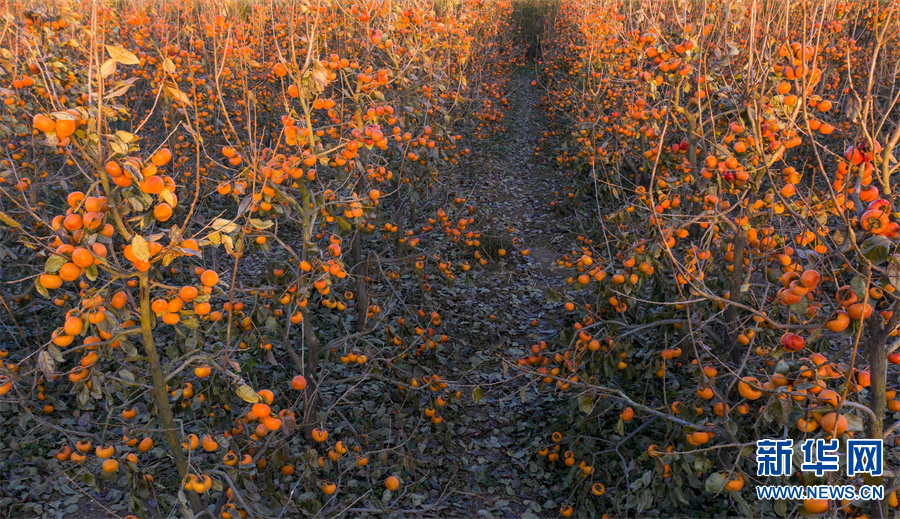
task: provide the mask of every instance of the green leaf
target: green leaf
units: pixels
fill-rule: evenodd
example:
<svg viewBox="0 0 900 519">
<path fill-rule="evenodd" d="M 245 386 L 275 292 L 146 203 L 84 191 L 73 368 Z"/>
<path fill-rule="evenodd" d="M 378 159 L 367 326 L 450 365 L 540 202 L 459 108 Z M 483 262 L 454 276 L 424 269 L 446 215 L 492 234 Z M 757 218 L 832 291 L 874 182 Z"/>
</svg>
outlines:
<svg viewBox="0 0 900 519">
<path fill-rule="evenodd" d="M 847 431 L 860 432 L 864 430 L 864 426 L 863 422 L 861 418 L 855 415 L 847 413 L 847 414 L 842 415 L 847 419 L 848 425 Z"/>
<path fill-rule="evenodd" d="M 60 349 L 56 345 L 51 343 L 48 347 L 48 351 L 54 360 L 61 363 L 64 362 L 64 358 L 61 353 Z"/>
<path fill-rule="evenodd" d="M 593 409 L 593 403 L 591 397 L 587 395 L 582 395 L 578 397 L 578 406 L 581 411 L 586 414 L 590 414 Z"/>
<path fill-rule="evenodd" d="M 891 245 L 891 241 L 886 236 L 876 235 L 868 238 L 861 244 L 860 249 L 864 257 L 865 257 L 877 265 L 882 263 L 888 259 L 888 255 Z"/>
<path fill-rule="evenodd" d="M 783 499 L 775 501 L 773 507 L 776 513 L 780 517 L 787 517 L 787 501 Z"/>
<path fill-rule="evenodd" d="M 350 222 L 344 218 L 342 217 L 337 217 L 337 221 L 339 226 L 342 230 L 347 231 L 349 232 L 352 228 L 352 226 Z"/>
<path fill-rule="evenodd" d="M 704 485 L 706 490 L 710 492 L 716 493 L 721 492 L 726 482 L 726 477 L 721 473 L 714 473 L 709 476 L 705 481 Z"/>
<path fill-rule="evenodd" d="M 180 325 L 181 324 L 190 329 L 195 329 L 199 328 L 199 323 L 197 319 L 192 317 L 190 318 L 184 319 L 180 321 Z"/>
<path fill-rule="evenodd" d="M 472 395 L 473 403 L 477 403 L 482 397 L 482 391 L 480 387 L 477 387 L 473 390 Z"/>
<path fill-rule="evenodd" d="M 45 272 L 50 273 L 55 273 L 59 271 L 62 265 L 63 265 L 68 261 L 65 257 L 54 254 L 48 258 L 45 264 Z"/>
<path fill-rule="evenodd" d="M 126 369 L 122 369 L 118 373 L 120 377 L 121 378 L 127 382 L 134 383 L 135 379 L 134 374 L 130 371 Z"/>
<path fill-rule="evenodd" d="M 851 279 L 850 286 L 854 293 L 855 293 L 859 300 L 863 300 L 868 290 L 867 280 L 861 276 L 856 276 Z"/>
</svg>

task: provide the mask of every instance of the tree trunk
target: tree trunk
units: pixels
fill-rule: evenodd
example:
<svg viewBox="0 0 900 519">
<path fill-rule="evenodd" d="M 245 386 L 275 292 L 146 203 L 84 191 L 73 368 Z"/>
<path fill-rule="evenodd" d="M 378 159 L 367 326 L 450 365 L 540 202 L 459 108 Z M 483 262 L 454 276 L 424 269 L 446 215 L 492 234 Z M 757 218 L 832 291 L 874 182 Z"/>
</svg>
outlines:
<svg viewBox="0 0 900 519">
<path fill-rule="evenodd" d="M 354 265 L 353 274 L 356 279 L 357 321 L 357 331 L 360 332 L 365 329 L 368 309 L 367 281 L 368 271 L 368 257 L 364 263 L 361 259 L 361 233 L 357 230 L 352 242 L 352 260 Z"/>
<path fill-rule="evenodd" d="M 742 293 L 740 290 L 743 283 L 744 273 L 744 261 L 747 233 L 744 229 L 739 229 L 735 237 L 733 251 L 733 270 L 730 277 L 730 289 L 729 300 L 736 303 L 740 303 L 742 298 Z M 732 306 L 726 307 L 724 316 L 726 327 L 726 335 L 725 340 L 726 346 L 733 360 L 739 360 L 741 356 L 741 352 L 737 340 L 739 333 L 736 307 Z"/>
<path fill-rule="evenodd" d="M 885 345 L 887 337 L 887 330 L 882 330 L 876 334 L 867 349 L 867 354 L 870 365 L 870 377 L 871 381 L 869 402 L 869 406 L 874 414 L 874 419 L 870 419 L 868 437 L 872 439 L 882 439 L 884 435 L 884 418 L 886 410 L 886 392 L 887 360 Z M 887 512 L 886 500 L 874 500 L 871 504 L 870 515 L 874 518 L 884 518 Z M 873 485 L 883 485 L 883 477 L 866 477 L 866 484 Z"/>
<path fill-rule="evenodd" d="M 140 294 L 141 331 L 146 355 L 148 359 L 154 395 L 157 406 L 157 413 L 178 472 L 182 482 L 188 476 L 189 469 L 176 429 L 164 376 L 152 333 L 151 324 L 155 320 L 150 307 L 150 295 L 147 272 L 139 273 Z M 190 508 L 183 506 L 182 510 L 187 519 L 193 518 L 195 512 L 199 512 L 202 508 L 199 496 L 193 491 L 185 490 L 190 502 Z"/>
<path fill-rule="evenodd" d="M 304 310 L 302 323 L 303 331 L 303 335 L 307 350 L 306 365 L 304 371 L 304 376 L 307 381 L 307 387 L 305 390 L 304 423 L 307 435 L 310 435 L 315 422 L 317 421 L 317 403 L 318 385 L 317 373 L 320 343 L 312 327 L 310 315 L 308 311 Z"/>
<path fill-rule="evenodd" d="M 305 365 L 303 374 L 307 381 L 307 386 L 304 393 L 304 411 L 303 422 L 307 436 L 311 435 L 312 428 L 317 420 L 317 404 L 318 384 L 317 375 L 320 343 L 312 326 L 311 312 L 307 309 L 303 309 L 301 322 L 303 339 L 306 346 L 306 352 Z M 304 240 L 302 252 L 302 261 L 308 261 L 308 244 L 310 240 L 308 225 L 304 225 Z"/>
</svg>

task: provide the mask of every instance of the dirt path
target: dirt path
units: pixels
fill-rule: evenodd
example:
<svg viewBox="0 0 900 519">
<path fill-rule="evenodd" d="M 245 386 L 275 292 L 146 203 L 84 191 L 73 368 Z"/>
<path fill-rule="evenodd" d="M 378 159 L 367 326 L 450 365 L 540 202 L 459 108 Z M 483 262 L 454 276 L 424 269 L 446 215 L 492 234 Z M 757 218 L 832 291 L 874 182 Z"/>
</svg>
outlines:
<svg viewBox="0 0 900 519">
<path fill-rule="evenodd" d="M 445 455 L 458 466 L 454 494 L 447 501 L 451 508 L 443 515 L 472 517 L 479 514 L 496 517 L 542 517 L 549 513 L 547 490 L 527 475 L 535 469 L 528 465 L 534 454 L 529 448 L 541 415 L 541 398 L 529 385 L 529 381 L 504 361 L 518 359 L 538 341 L 551 339 L 560 329 L 558 304 L 548 300 L 548 294 L 565 282 L 564 274 L 554 268 L 562 253 L 553 239 L 562 239 L 568 230 L 559 227 L 564 220 L 553 214 L 554 187 L 564 182 L 552 161 L 535 154 L 549 122 L 539 106 L 540 92 L 531 84 L 533 69 L 523 69 L 512 78 L 507 98 L 511 106 L 502 123 L 507 131 L 476 143 L 463 168 L 459 191 L 472 194 L 477 207 L 491 216 L 490 234 L 510 251 L 507 256 L 475 274 L 466 295 L 464 310 L 472 314 L 471 327 L 485 327 L 482 341 L 474 338 L 458 357 L 458 364 L 448 366 L 470 392 L 480 390 L 480 399 L 465 397 Z M 519 253 L 527 248 L 528 257 Z"/>
</svg>

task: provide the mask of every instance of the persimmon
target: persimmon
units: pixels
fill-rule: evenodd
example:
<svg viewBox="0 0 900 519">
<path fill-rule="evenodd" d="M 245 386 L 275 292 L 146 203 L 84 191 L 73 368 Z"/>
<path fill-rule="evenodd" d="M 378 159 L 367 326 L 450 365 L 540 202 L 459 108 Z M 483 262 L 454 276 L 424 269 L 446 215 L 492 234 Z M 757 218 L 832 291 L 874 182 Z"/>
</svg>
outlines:
<svg viewBox="0 0 900 519">
<path fill-rule="evenodd" d="M 84 268 L 89 267 L 94 264 L 94 257 L 91 252 L 86 249 L 82 247 L 76 247 L 72 253 L 72 262 L 79 267 Z"/>
<path fill-rule="evenodd" d="M 60 119 L 56 121 L 55 130 L 57 137 L 62 140 L 74 134 L 77 127 L 76 121 L 68 119 Z"/>
<path fill-rule="evenodd" d="M 874 310 L 872 306 L 866 303 L 859 302 L 847 306 L 847 312 L 848 316 L 852 319 L 858 320 L 863 319 L 868 319 L 871 315 Z"/>
<path fill-rule="evenodd" d="M 848 429 L 848 423 L 846 418 L 842 415 L 833 411 L 823 416 L 820 423 L 822 430 L 833 436 L 837 436 L 842 434 Z"/>
<path fill-rule="evenodd" d="M 793 352 L 799 351 L 805 347 L 805 340 L 797 334 L 787 333 L 782 336 L 781 341 L 782 346 L 786 351 Z"/>
<path fill-rule="evenodd" d="M 156 175 L 152 175 L 145 178 L 143 182 L 140 183 L 140 189 L 147 194 L 157 195 L 165 189 L 165 183 L 163 179 Z"/>
<path fill-rule="evenodd" d="M 821 514 L 826 513 L 829 509 L 829 504 L 828 500 L 822 499 L 807 499 L 803 501 L 803 507 L 808 513 L 815 514 Z"/>
<path fill-rule="evenodd" d="M 280 428 L 282 424 L 281 420 L 272 416 L 266 416 L 260 419 L 263 426 L 270 431 L 276 431 Z"/>
<path fill-rule="evenodd" d="M 724 486 L 725 490 L 736 492 L 740 491 L 744 485 L 744 480 L 743 476 L 739 473 L 734 473 L 734 477 L 727 480 Z"/>
<path fill-rule="evenodd" d="M 400 479 L 395 476 L 389 476 L 385 481 L 385 486 L 388 490 L 395 491 L 399 489 L 400 483 Z"/>
<path fill-rule="evenodd" d="M 67 215 L 63 221 L 63 227 L 67 230 L 71 232 L 77 231 L 83 227 L 83 221 L 82 216 L 78 214 L 73 213 L 68 215 Z"/>
<path fill-rule="evenodd" d="M 234 452 L 230 451 L 223 457 L 223 464 L 227 466 L 231 467 L 235 466 L 238 462 L 237 456 Z"/>
<path fill-rule="evenodd" d="M 258 419 L 260 418 L 267 417 L 271 415 L 271 409 L 268 405 L 261 403 L 257 403 L 252 406 L 251 414 Z"/>
<path fill-rule="evenodd" d="M 189 451 L 194 450 L 198 448 L 200 443 L 199 437 L 195 434 L 191 433 L 182 441 L 182 448 Z"/>
<path fill-rule="evenodd" d="M 164 202 L 157 205 L 154 209 L 153 214 L 157 221 L 164 222 L 170 219 L 173 213 L 172 207 L 168 203 Z"/>
<path fill-rule="evenodd" d="M 66 201 L 69 206 L 73 208 L 77 206 L 82 203 L 85 198 L 85 194 L 80 191 L 73 191 L 66 196 Z"/>
<path fill-rule="evenodd" d="M 151 161 L 156 167 L 161 167 L 167 164 L 172 158 L 172 154 L 170 150 L 166 148 L 162 148 L 151 156 Z"/>
<path fill-rule="evenodd" d="M 152 311 L 158 315 L 162 315 L 168 311 L 168 303 L 165 299 L 156 299 L 152 302 L 150 306 Z"/>
<path fill-rule="evenodd" d="M 63 461 L 67 461 L 71 457 L 72 453 L 72 449 L 68 446 L 64 446 L 59 449 L 55 455 L 56 459 Z"/>
<path fill-rule="evenodd" d="M 849 325 L 851 321 L 849 316 L 845 311 L 840 311 L 835 313 L 835 317 L 831 320 L 826 323 L 826 327 L 831 331 L 836 332 L 840 332 L 846 329 Z"/>
<path fill-rule="evenodd" d="M 820 275 L 817 271 L 813 270 L 806 270 L 800 277 L 800 281 L 803 286 L 807 288 L 812 289 L 818 286 L 820 279 Z"/>
<path fill-rule="evenodd" d="M 42 286 L 48 289 L 53 290 L 57 289 L 61 287 L 63 283 L 63 279 L 59 275 L 51 274 L 41 274 L 39 277 L 39 281 Z"/>
<path fill-rule="evenodd" d="M 748 400 L 756 400 L 762 397 L 762 391 L 754 388 L 753 386 L 760 386 L 759 381 L 754 377 L 747 376 L 738 382 L 738 389 L 741 396 Z"/>
<path fill-rule="evenodd" d="M 689 443 L 696 445 L 701 445 L 706 443 L 712 438 L 712 434 L 707 432 L 697 431 L 699 432 L 690 433 L 687 438 Z"/>
<path fill-rule="evenodd" d="M 799 418 L 795 424 L 796 427 L 802 432 L 807 433 L 811 433 L 818 429 L 819 424 L 814 420 L 807 420 L 803 418 Z"/>
<path fill-rule="evenodd" d="M 113 161 L 108 161 L 104 168 L 107 174 L 108 174 L 112 177 L 117 177 L 123 174 L 123 171 L 121 167 L 117 162 Z"/>
<path fill-rule="evenodd" d="M 257 395 L 267 404 L 272 404 L 274 400 L 274 393 L 270 390 L 264 389 L 257 392 Z"/>
<path fill-rule="evenodd" d="M 834 391 L 830 390 L 822 390 L 817 396 L 818 400 L 830 406 L 834 409 L 838 409 L 841 399 L 839 394 Z"/>
<path fill-rule="evenodd" d="M 304 390 L 307 386 L 306 378 L 302 375 L 297 375 L 292 378 L 291 385 L 293 389 L 300 391 Z"/>
<path fill-rule="evenodd" d="M 72 316 L 66 319 L 64 326 L 64 330 L 66 334 L 74 336 L 79 335 L 83 329 L 84 324 L 81 318 Z"/>
<path fill-rule="evenodd" d="M 113 446 L 109 445 L 102 446 L 98 446 L 95 451 L 98 458 L 104 459 L 109 458 L 113 455 L 115 451 Z"/>
<path fill-rule="evenodd" d="M 32 122 L 34 127 L 39 131 L 43 133 L 53 133 L 55 130 L 57 125 L 54 120 L 42 114 L 36 114 L 33 118 Z"/>
<path fill-rule="evenodd" d="M 213 452 L 217 450 L 219 446 L 215 439 L 210 435 L 205 435 L 202 439 L 201 444 L 204 450 L 208 452 Z"/>
<path fill-rule="evenodd" d="M 202 284 L 208 287 L 214 286 L 218 283 L 219 279 L 218 275 L 215 271 L 209 270 L 205 270 L 200 276 Z"/>
</svg>

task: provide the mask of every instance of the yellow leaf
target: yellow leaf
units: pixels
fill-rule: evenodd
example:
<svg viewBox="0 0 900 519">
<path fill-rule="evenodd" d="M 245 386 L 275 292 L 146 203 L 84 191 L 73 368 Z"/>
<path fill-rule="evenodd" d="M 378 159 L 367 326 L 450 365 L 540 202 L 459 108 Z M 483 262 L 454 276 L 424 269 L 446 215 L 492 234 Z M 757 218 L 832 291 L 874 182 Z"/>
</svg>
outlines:
<svg viewBox="0 0 900 519">
<path fill-rule="evenodd" d="M 139 235 L 135 235 L 131 243 L 132 247 L 132 252 L 136 258 L 142 261 L 149 261 L 150 257 L 150 251 L 149 246 L 147 242 L 143 237 Z"/>
<path fill-rule="evenodd" d="M 170 74 L 175 74 L 176 68 L 172 60 L 165 56 L 162 61 L 162 66 L 164 71 Z"/>
<path fill-rule="evenodd" d="M 246 385 L 240 385 L 236 391 L 237 396 L 238 396 L 243 400 L 249 403 L 255 403 L 259 402 L 259 396 L 250 386 Z"/>
<path fill-rule="evenodd" d="M 126 143 L 136 142 L 139 138 L 139 137 L 131 133 L 120 130 L 116 131 L 114 135 Z"/>
<path fill-rule="evenodd" d="M 191 104 L 190 100 L 186 94 L 180 90 L 177 84 L 173 82 L 169 81 L 164 81 L 163 85 L 169 97 L 180 103 L 187 105 Z"/>
<path fill-rule="evenodd" d="M 166 189 L 164 189 L 159 195 L 162 200 L 167 203 L 174 207 L 175 203 L 175 200 L 171 192 Z"/>
<path fill-rule="evenodd" d="M 113 60 L 124 65 L 136 65 L 140 63 L 139 59 L 131 52 L 119 46 L 106 45 L 107 52 Z"/>
<path fill-rule="evenodd" d="M 112 59 L 107 59 L 101 66 L 100 70 L 100 74 L 102 78 L 106 78 L 115 73 L 116 69 L 116 61 Z"/>
<path fill-rule="evenodd" d="M 0 222 L 2 222 L 6 225 L 12 227 L 18 228 L 22 226 L 17 222 L 4 213 L 5 212 L 0 211 Z"/>
</svg>

